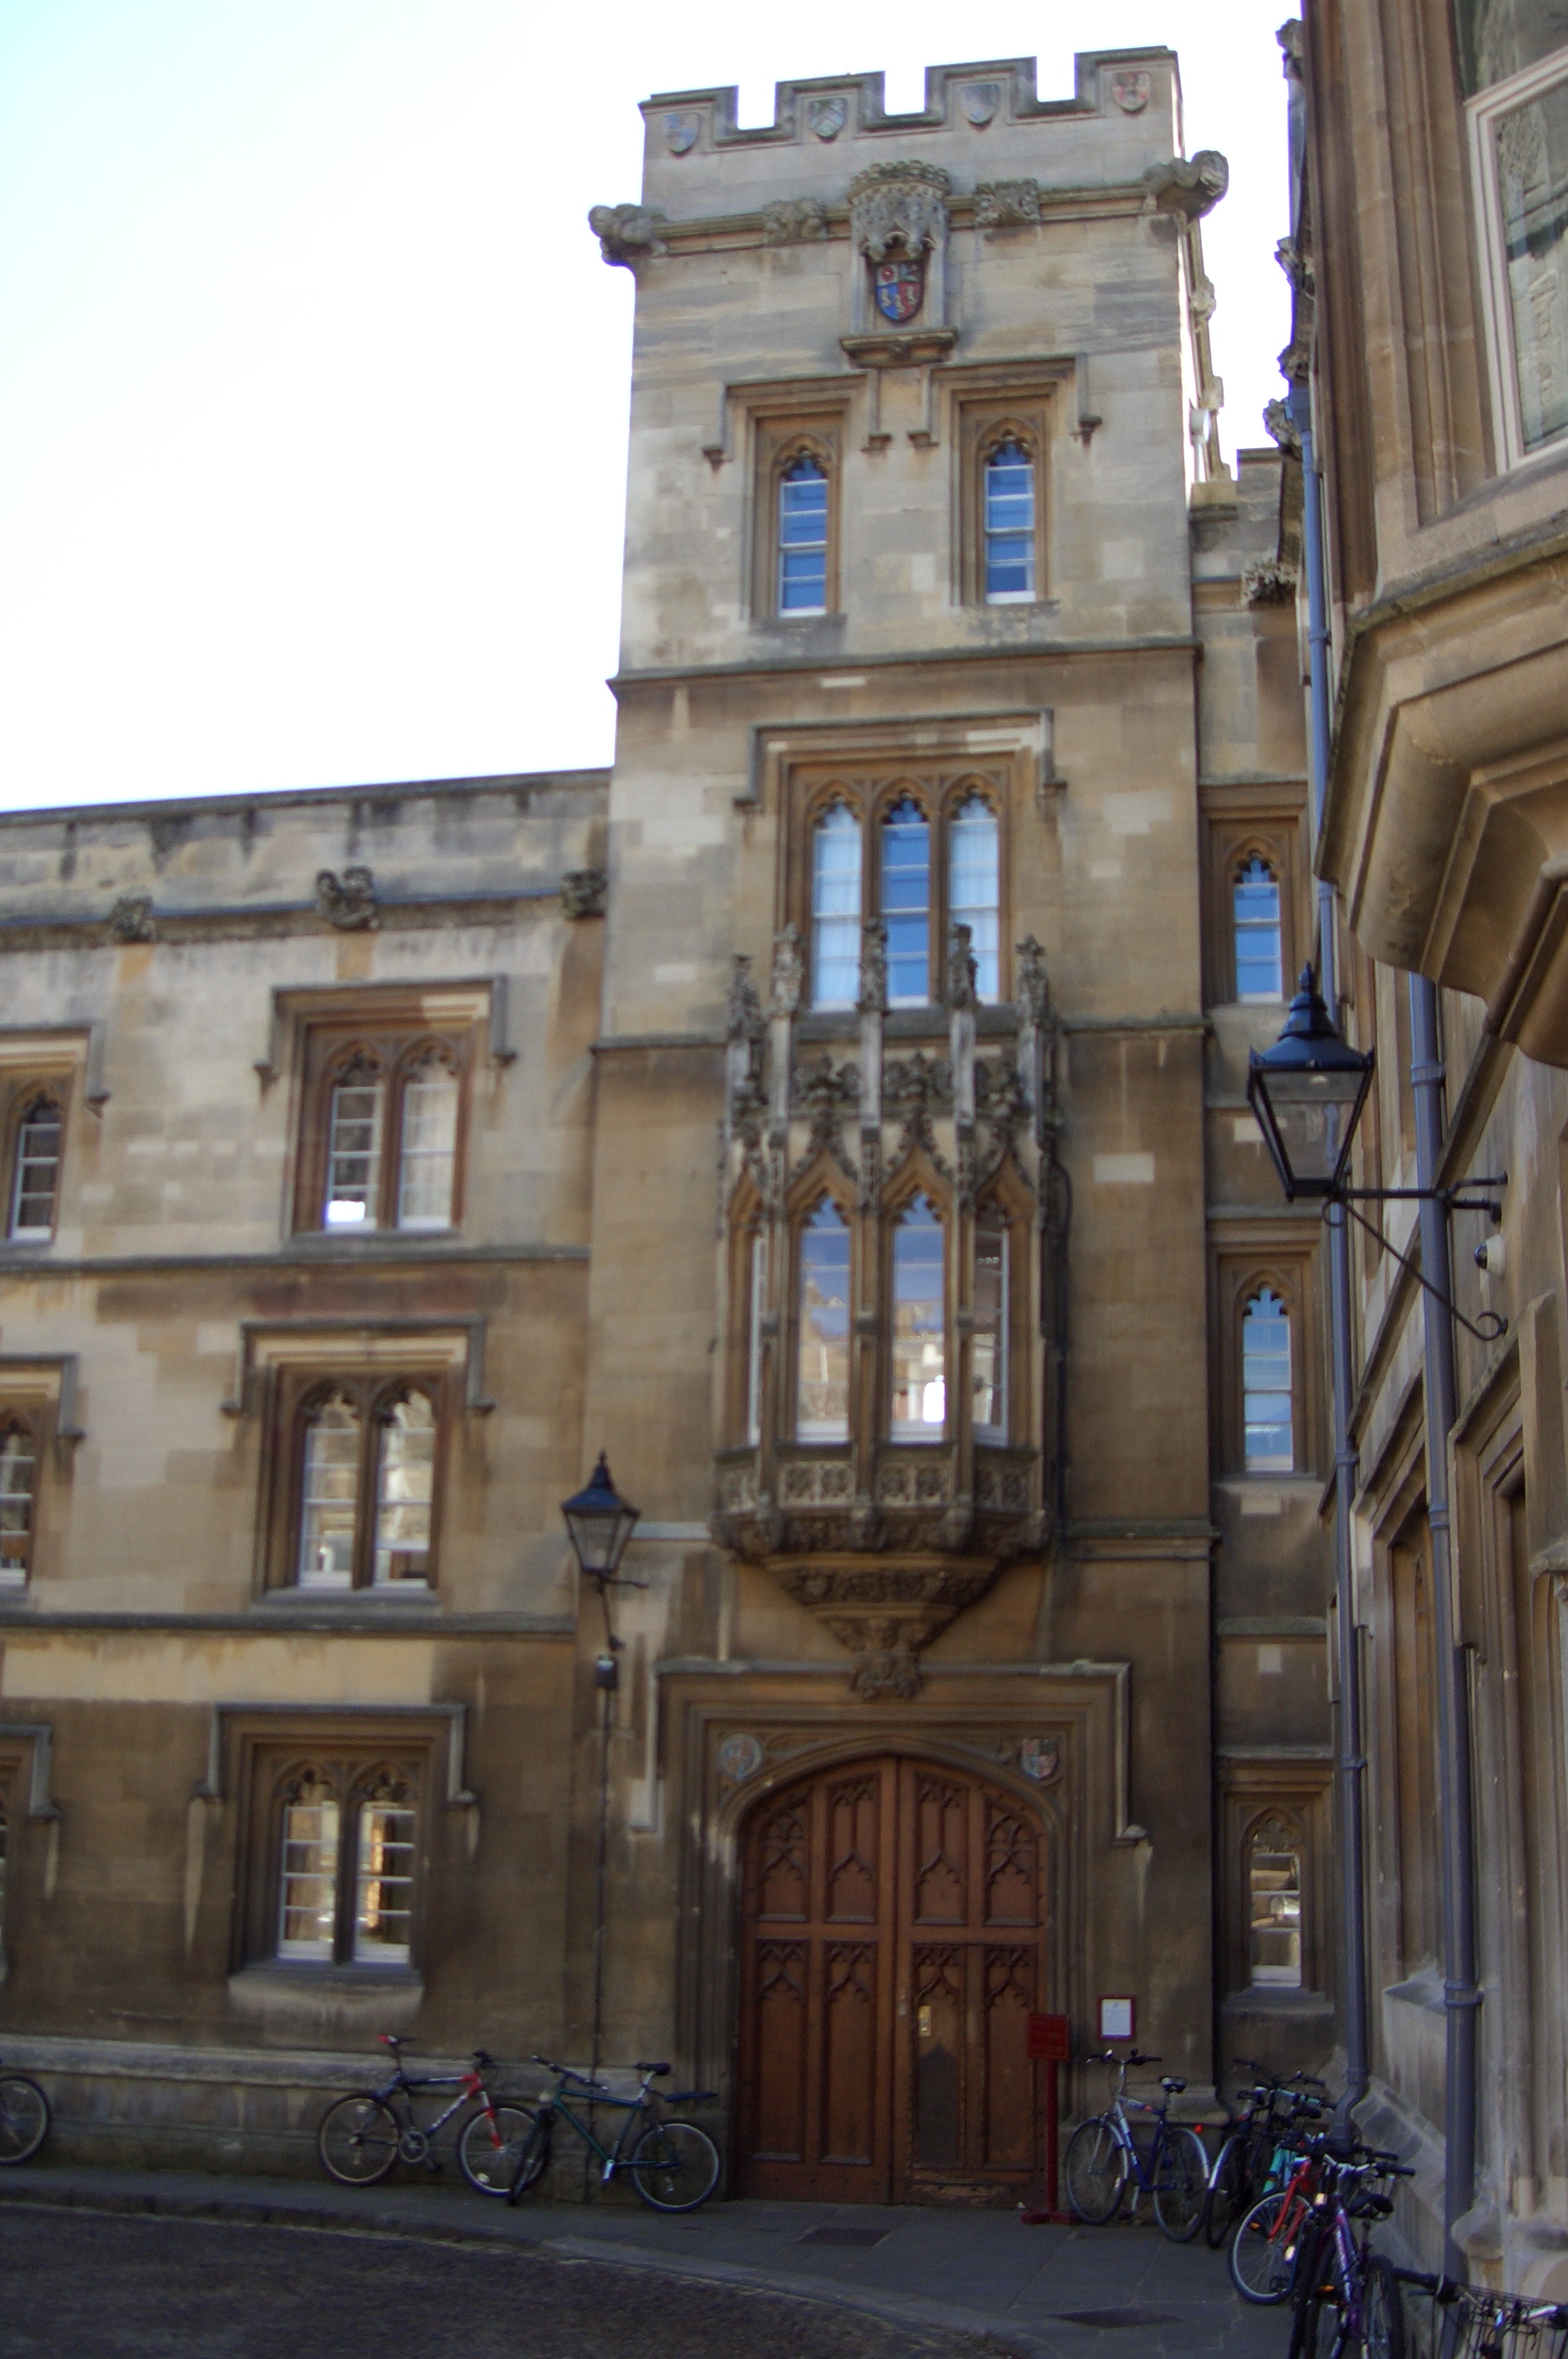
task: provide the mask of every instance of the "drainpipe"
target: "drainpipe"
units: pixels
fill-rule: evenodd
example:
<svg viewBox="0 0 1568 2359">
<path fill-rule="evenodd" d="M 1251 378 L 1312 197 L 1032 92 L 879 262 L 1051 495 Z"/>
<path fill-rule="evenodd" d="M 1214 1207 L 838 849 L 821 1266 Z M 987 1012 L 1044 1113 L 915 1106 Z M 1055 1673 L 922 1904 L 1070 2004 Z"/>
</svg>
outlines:
<svg viewBox="0 0 1568 2359">
<path fill-rule="evenodd" d="M 1457 1408 L 1454 1332 L 1446 1300 L 1453 1296 L 1448 1207 L 1434 1196 L 1420 1201 L 1420 1234 L 1425 1347 L 1425 1455 L 1438 1684 L 1439 1790 L 1445 2022 L 1444 2176 L 1445 2275 L 1465 2277 L 1466 2259 L 1454 2240 L 1454 2224 L 1475 2201 L 1477 2011 L 1469 1676 L 1466 1648 L 1457 1641 L 1453 1582 L 1447 1450 Z M 1439 1052 L 1438 995 L 1433 982 L 1413 973 L 1409 976 L 1418 1188 L 1435 1188 L 1443 1145 L 1444 1070 Z"/>
<path fill-rule="evenodd" d="M 1352 2114 L 1369 2086 L 1364 1820 L 1365 1752 L 1354 1577 L 1353 1502 L 1357 1478 L 1357 1456 L 1350 1430 L 1354 1387 L 1348 1224 L 1344 1205 L 1329 1205 L 1327 1229 L 1334 1469 L 1336 1643 L 1339 1710 L 1335 1768 L 1341 1859 L 1341 2005 L 1346 2056 L 1345 2086 L 1335 2114 L 1335 2133 L 1347 2138 L 1353 2132 Z M 1301 441 L 1303 479 L 1303 557 L 1307 579 L 1310 660 L 1309 772 L 1314 842 L 1322 836 L 1330 748 L 1329 638 L 1323 540 L 1321 478 L 1315 465 L 1310 386 L 1301 381 L 1291 385 L 1287 408 Z M 1318 886 L 1319 988 L 1331 1013 L 1337 1009 L 1335 899 L 1333 886 L 1321 878 Z"/>
</svg>

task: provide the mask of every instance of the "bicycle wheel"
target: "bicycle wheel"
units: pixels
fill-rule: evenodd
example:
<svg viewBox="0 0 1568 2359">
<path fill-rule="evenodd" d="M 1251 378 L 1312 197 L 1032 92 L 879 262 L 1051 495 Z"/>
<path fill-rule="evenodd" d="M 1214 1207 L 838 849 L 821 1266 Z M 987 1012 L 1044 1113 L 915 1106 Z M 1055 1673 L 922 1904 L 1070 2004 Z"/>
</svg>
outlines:
<svg viewBox="0 0 1568 2359">
<path fill-rule="evenodd" d="M 637 2195 L 651 2208 L 662 2212 L 688 2212 L 698 2207 L 711 2196 L 719 2180 L 722 2160 L 712 2140 L 698 2126 L 680 2120 L 652 2125 L 641 2136 L 630 2158 L 629 2166 Z"/>
<path fill-rule="evenodd" d="M 1248 2302 L 1269 2306 L 1282 2304 L 1290 2292 L 1295 2272 L 1297 2233 L 1303 2223 L 1283 2217 L 1288 2198 L 1282 2191 L 1264 2196 L 1246 2212 L 1236 2228 L 1228 2257 L 1229 2273 L 1237 2290 Z"/>
<path fill-rule="evenodd" d="M 1242 2209 L 1247 2177 L 1245 2140 L 1237 2134 L 1225 2139 L 1211 2178 L 1203 2221 L 1206 2240 L 1211 2249 L 1219 2249 Z"/>
<path fill-rule="evenodd" d="M 1127 2173 L 1127 2158 L 1110 2118 L 1098 2116 L 1079 2125 L 1069 2143 L 1062 2169 L 1069 2204 L 1083 2223 L 1097 2226 L 1110 2221 L 1120 2206 Z"/>
<path fill-rule="evenodd" d="M 1167 2130 L 1153 2191 L 1153 2206 L 1158 2224 L 1169 2239 L 1183 2245 L 1196 2236 L 1203 2219 L 1208 2189 L 1208 2160 L 1201 2140 L 1192 2128 L 1181 2125 Z"/>
<path fill-rule="evenodd" d="M 508 2205 L 514 2205 L 542 2176 L 550 2161 L 553 2113 L 541 2111 L 517 2153 L 511 2180 L 504 2191 Z"/>
<path fill-rule="evenodd" d="M 397 2122 L 390 2108 L 373 2093 L 355 2093 L 335 2101 L 323 2116 L 317 2133 L 318 2155 L 327 2173 L 341 2183 L 353 2186 L 374 2185 L 387 2177 L 397 2158 L 399 2136 Z"/>
<path fill-rule="evenodd" d="M 460 2168 L 469 2186 L 477 2193 L 502 2198 L 508 2193 L 526 2144 L 534 2129 L 537 2116 L 526 2107 L 497 2104 L 493 2112 L 480 2106 L 466 2119 L 458 2139 L 457 2153 Z"/>
<path fill-rule="evenodd" d="M 1334 2256 L 1333 2239 L 1324 2222 L 1316 2218 L 1302 2233 L 1297 2280 L 1299 2298 L 1295 2302 L 1288 2359 L 1342 2359 L 1346 2338 L 1343 2287 Z"/>
<path fill-rule="evenodd" d="M 7 2073 L 0 2076 L 0 2165 L 23 2164 L 41 2147 L 50 2125 L 50 2113 L 46 2094 L 37 2083 L 24 2076 Z"/>
<path fill-rule="evenodd" d="M 1363 2332 L 1362 2344 L 1367 2359 L 1405 2359 L 1405 2333 L 1402 2300 L 1399 2281 L 1391 2264 L 1380 2255 L 1368 2256 L 1364 2266 L 1361 2296 Z"/>
</svg>

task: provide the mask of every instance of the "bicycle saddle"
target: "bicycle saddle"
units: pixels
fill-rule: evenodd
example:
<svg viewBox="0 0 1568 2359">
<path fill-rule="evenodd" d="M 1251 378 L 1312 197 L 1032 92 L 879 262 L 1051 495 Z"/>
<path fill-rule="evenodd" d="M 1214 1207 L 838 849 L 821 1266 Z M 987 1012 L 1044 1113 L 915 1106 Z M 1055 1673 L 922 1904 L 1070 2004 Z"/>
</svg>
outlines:
<svg viewBox="0 0 1568 2359">
<path fill-rule="evenodd" d="M 668 2076 L 672 2069 L 669 2061 L 649 2062 L 645 2060 L 638 2060 L 635 2068 L 638 2072 L 659 2076 Z"/>
<path fill-rule="evenodd" d="M 399 2050 L 403 2045 L 411 2044 L 405 2036 L 384 2033 L 377 2035 L 379 2042 L 394 2051 Z"/>
<path fill-rule="evenodd" d="M 1160 2086 L 1171 2094 L 1180 2093 L 1185 2090 L 1187 2083 L 1184 2078 L 1178 2076 L 1161 2076 Z"/>
</svg>

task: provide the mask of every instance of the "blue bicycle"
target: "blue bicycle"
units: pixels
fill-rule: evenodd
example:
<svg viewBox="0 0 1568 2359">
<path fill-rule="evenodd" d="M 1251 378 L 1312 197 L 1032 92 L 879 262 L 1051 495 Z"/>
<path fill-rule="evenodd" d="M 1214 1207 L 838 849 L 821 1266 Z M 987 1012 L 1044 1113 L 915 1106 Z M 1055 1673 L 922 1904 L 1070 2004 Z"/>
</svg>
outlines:
<svg viewBox="0 0 1568 2359">
<path fill-rule="evenodd" d="M 1113 2070 L 1111 2102 L 1105 2113 L 1079 2125 L 1068 2145 L 1064 2169 L 1067 2197 L 1076 2215 L 1087 2225 L 1103 2225 L 1117 2215 L 1130 2186 L 1135 2214 L 1139 2196 L 1149 2193 L 1159 2227 L 1171 2240 L 1183 2244 L 1194 2238 L 1203 2221 L 1208 2197 L 1208 2161 L 1202 2141 L 1192 2129 L 1169 2121 L 1170 2100 L 1187 2087 L 1184 2078 L 1161 2076 L 1162 2099 L 1157 2103 L 1126 2098 L 1126 2081 L 1128 2066 L 1155 2064 L 1163 2060 L 1134 2050 L 1120 2058 L 1112 2051 L 1092 2060 L 1108 2064 Z M 1154 2136 L 1146 2154 L 1139 2154 L 1127 2118 L 1127 2104 L 1155 2116 Z"/>
</svg>

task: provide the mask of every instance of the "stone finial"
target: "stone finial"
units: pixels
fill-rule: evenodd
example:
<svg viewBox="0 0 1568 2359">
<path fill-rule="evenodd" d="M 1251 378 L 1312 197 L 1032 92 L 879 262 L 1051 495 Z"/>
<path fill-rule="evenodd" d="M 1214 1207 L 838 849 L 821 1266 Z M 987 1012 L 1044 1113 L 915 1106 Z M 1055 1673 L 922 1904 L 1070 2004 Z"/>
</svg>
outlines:
<svg viewBox="0 0 1568 2359">
<path fill-rule="evenodd" d="M 852 179 L 848 192 L 852 237 L 856 248 L 874 263 L 880 263 L 890 245 L 898 245 L 911 260 L 940 243 L 945 234 L 951 178 L 943 168 L 920 162 L 888 162 L 870 167 Z"/>
<path fill-rule="evenodd" d="M 857 1007 L 861 1013 L 885 1012 L 887 1005 L 887 929 L 884 920 L 873 919 L 863 924 L 860 985 Z"/>
<path fill-rule="evenodd" d="M 599 868 L 590 868 L 564 875 L 560 886 L 564 914 L 572 919 L 603 917 L 606 911 L 608 880 L 606 872 Z"/>
<path fill-rule="evenodd" d="M 589 225 L 600 242 L 602 255 L 606 264 L 633 267 L 639 262 L 669 252 L 659 233 L 665 223 L 664 213 L 629 202 L 615 206 L 594 205 L 588 213 Z"/>
<path fill-rule="evenodd" d="M 1040 190 L 1037 179 L 1026 179 L 977 183 L 974 194 L 974 222 L 978 228 L 999 227 L 1039 223 L 1040 220 Z"/>
<path fill-rule="evenodd" d="M 954 920 L 949 926 L 945 1004 L 950 1011 L 973 1010 L 976 1005 L 977 964 L 972 951 L 973 929 L 965 923 Z"/>
<path fill-rule="evenodd" d="M 778 246 L 825 239 L 829 231 L 825 207 L 816 198 L 773 201 L 766 206 L 763 212 L 763 245 Z"/>
<path fill-rule="evenodd" d="M 329 869 L 319 872 L 314 884 L 318 909 L 330 924 L 341 930 L 370 930 L 379 926 L 373 873 L 366 865 L 349 865 L 340 877 Z"/>
<path fill-rule="evenodd" d="M 1038 1027 L 1045 1023 L 1049 1007 L 1049 984 L 1043 951 L 1032 933 L 1016 946 L 1015 1001 L 1021 1022 Z"/>
<path fill-rule="evenodd" d="M 1175 158 L 1149 166 L 1143 177 L 1149 209 L 1176 214 L 1192 223 L 1203 218 L 1223 199 L 1228 187 L 1229 163 L 1218 150 L 1201 150 L 1191 159 Z"/>
<path fill-rule="evenodd" d="M 765 1030 L 765 1021 L 757 987 L 752 976 L 752 960 L 749 955 L 736 953 L 733 957 L 732 972 L 725 1000 L 725 1032 L 727 1040 L 751 1042 L 762 1039 Z"/>
<path fill-rule="evenodd" d="M 793 1016 L 799 1010 L 804 987 L 804 959 L 800 935 L 798 928 L 790 923 L 775 937 L 770 1012 L 776 1016 Z"/>
</svg>

